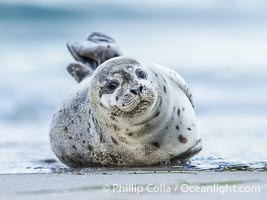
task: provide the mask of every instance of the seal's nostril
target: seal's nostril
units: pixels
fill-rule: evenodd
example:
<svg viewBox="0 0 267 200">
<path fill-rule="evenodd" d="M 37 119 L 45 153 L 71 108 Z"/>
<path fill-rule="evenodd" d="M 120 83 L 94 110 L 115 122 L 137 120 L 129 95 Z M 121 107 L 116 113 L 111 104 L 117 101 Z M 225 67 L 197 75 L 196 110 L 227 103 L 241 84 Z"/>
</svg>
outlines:
<svg viewBox="0 0 267 200">
<path fill-rule="evenodd" d="M 135 95 L 137 95 L 139 92 L 139 90 L 137 89 L 132 89 L 129 91 Z"/>
<path fill-rule="evenodd" d="M 143 87 L 144 86 L 140 86 L 140 93 L 142 93 Z"/>
</svg>

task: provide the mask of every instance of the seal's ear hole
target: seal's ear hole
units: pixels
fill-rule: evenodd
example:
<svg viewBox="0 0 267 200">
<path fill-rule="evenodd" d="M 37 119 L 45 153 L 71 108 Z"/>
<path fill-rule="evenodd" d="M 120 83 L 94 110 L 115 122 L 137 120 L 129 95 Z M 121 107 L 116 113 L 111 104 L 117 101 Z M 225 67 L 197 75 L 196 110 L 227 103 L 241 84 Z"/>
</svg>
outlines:
<svg viewBox="0 0 267 200">
<path fill-rule="evenodd" d="M 135 74 L 136 72 L 136 76 L 140 79 L 147 79 L 147 73 L 141 69 L 139 67 L 137 70 L 136 68 Z"/>
</svg>

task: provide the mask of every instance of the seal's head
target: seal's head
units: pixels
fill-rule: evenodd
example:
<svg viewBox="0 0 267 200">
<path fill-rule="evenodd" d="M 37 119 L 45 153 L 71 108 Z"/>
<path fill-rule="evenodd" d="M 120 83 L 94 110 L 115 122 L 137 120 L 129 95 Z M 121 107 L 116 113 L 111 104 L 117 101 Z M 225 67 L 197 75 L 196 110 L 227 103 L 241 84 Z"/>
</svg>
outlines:
<svg viewBox="0 0 267 200">
<path fill-rule="evenodd" d="M 97 107 L 99 106 L 111 113 L 113 116 L 130 118 L 142 115 L 155 106 L 158 98 L 157 85 L 153 83 L 153 77 L 149 75 L 150 73 L 148 68 L 140 63 L 133 59 L 123 57 L 119 57 L 108 60 L 98 67 L 93 76 L 90 83 L 91 93 L 90 95 L 91 99 L 91 104 Z"/>
</svg>

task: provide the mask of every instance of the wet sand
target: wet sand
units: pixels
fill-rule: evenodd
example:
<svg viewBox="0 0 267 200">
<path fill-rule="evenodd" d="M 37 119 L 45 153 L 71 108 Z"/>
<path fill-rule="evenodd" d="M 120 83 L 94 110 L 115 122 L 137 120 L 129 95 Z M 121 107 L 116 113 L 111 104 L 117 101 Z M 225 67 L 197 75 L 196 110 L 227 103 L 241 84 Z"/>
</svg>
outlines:
<svg viewBox="0 0 267 200">
<path fill-rule="evenodd" d="M 151 199 L 155 200 L 164 198 L 169 199 L 175 199 L 179 198 L 188 199 L 243 199 L 265 199 L 267 194 L 267 172 L 248 171 L 228 172 L 212 172 L 194 171 L 190 172 L 172 171 L 140 171 L 107 171 L 77 172 L 42 174 L 12 174 L 0 175 L 0 199 L 64 199 L 64 200 L 81 198 L 86 199 Z M 250 190 L 250 192 L 241 192 L 239 191 Z"/>
</svg>

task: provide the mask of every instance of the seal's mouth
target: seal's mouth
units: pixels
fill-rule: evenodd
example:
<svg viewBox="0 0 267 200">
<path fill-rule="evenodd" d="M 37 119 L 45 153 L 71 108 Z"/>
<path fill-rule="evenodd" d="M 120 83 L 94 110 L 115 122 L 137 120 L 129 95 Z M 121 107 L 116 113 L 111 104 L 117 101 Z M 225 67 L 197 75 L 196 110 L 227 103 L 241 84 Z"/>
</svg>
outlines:
<svg viewBox="0 0 267 200">
<path fill-rule="evenodd" d="M 153 102 L 145 100 L 143 100 L 139 102 L 134 108 L 129 111 L 125 111 L 120 108 L 116 106 L 115 105 L 115 110 L 116 110 L 113 114 L 115 115 L 113 116 L 122 117 L 127 117 L 131 118 L 138 114 L 146 112 L 150 106 Z"/>
</svg>

